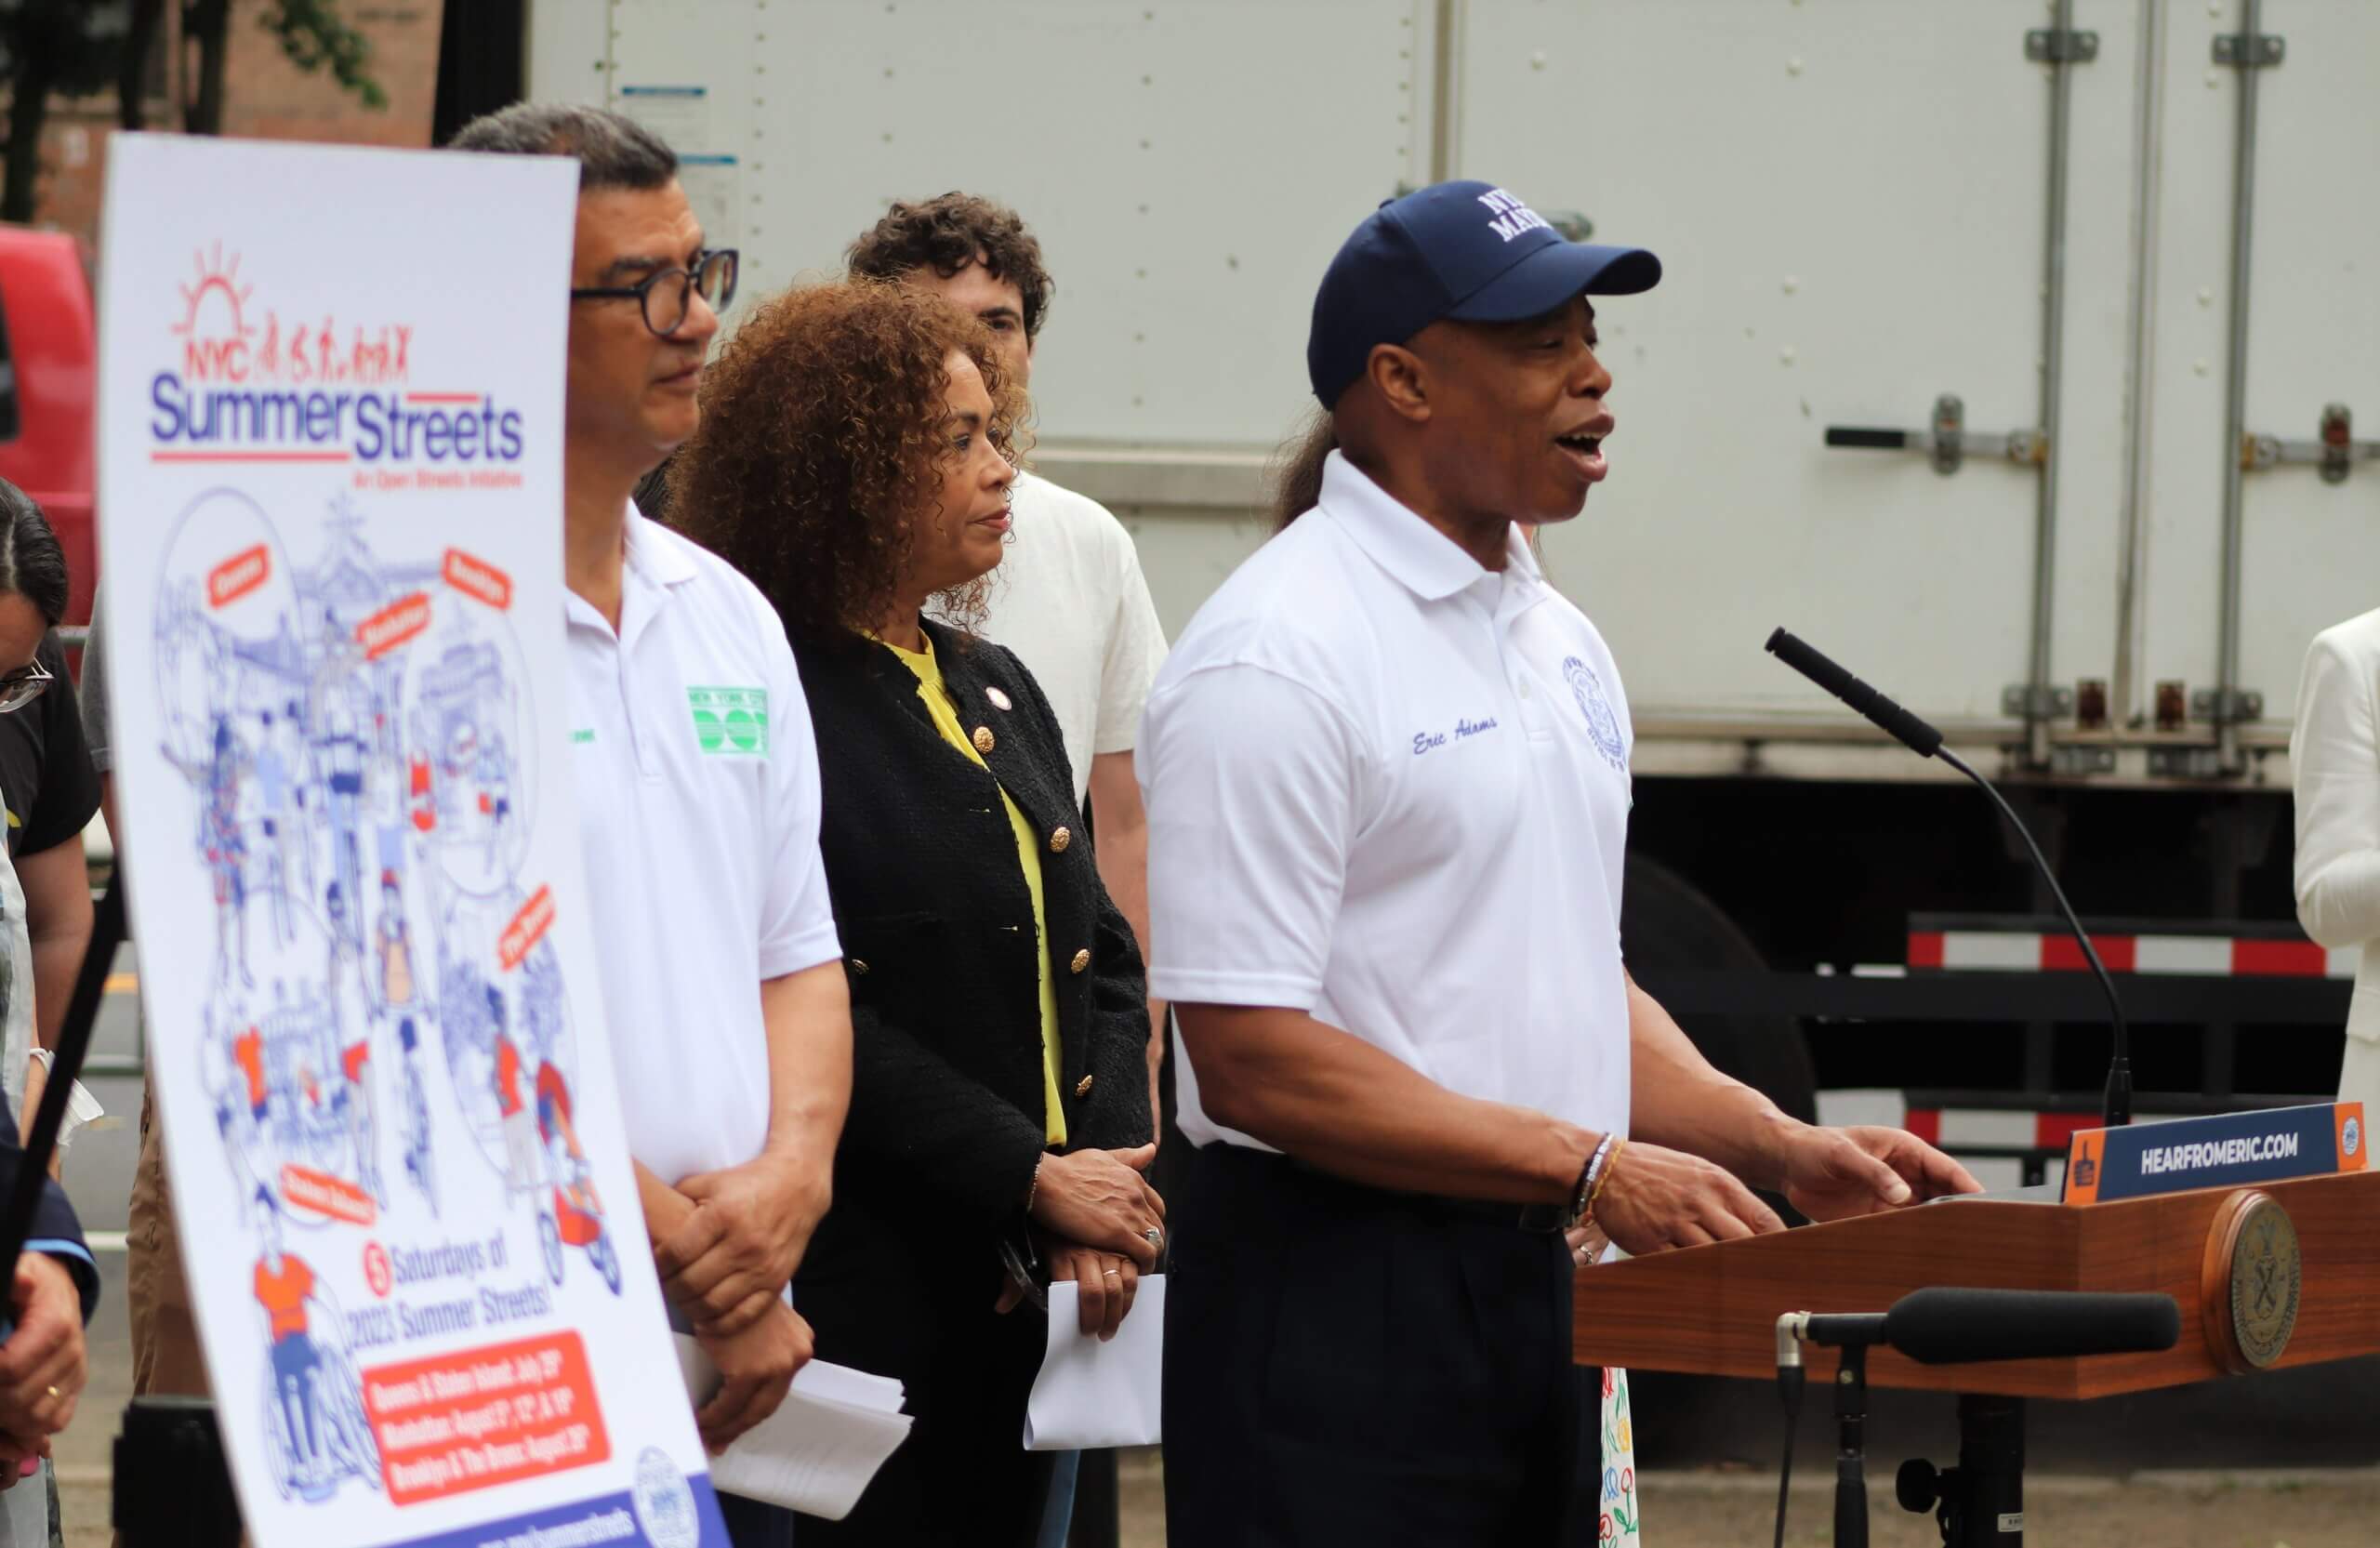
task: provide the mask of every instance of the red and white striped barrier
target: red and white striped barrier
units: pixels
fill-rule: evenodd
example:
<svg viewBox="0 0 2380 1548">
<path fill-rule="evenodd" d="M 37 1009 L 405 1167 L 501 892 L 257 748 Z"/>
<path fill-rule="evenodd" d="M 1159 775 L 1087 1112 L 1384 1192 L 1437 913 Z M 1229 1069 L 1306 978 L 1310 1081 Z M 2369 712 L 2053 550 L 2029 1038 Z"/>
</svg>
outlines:
<svg viewBox="0 0 2380 1548">
<path fill-rule="evenodd" d="M 2093 942 L 2109 972 L 2202 976 L 2264 976 L 2353 978 L 2360 963 L 2360 948 L 2328 949 L 2308 940 L 2155 934 L 2094 934 Z M 1967 971 L 2070 972 L 2088 970 L 2078 942 L 2068 933 L 1950 931 L 1911 933 L 1908 937 L 1907 964 L 1910 968 Z"/>
<path fill-rule="evenodd" d="M 2098 1126 L 2097 1111 L 2045 1111 L 1947 1107 L 1910 1107 L 1898 1090 L 1856 1089 L 1818 1092 L 1818 1121 L 1830 1125 L 1876 1124 L 1903 1128 L 1933 1144 L 1955 1152 L 1974 1147 L 2032 1148 L 2063 1152 L 2074 1131 Z M 2138 1117 L 2149 1120 L 2163 1115 L 2143 1113 Z"/>
</svg>

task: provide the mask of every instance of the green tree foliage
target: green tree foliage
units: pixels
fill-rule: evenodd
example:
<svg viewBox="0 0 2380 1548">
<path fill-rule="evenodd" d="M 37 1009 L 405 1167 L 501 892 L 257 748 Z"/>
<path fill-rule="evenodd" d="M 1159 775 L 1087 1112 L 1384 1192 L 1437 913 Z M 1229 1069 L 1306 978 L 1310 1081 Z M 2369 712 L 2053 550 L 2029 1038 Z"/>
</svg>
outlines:
<svg viewBox="0 0 2380 1548">
<path fill-rule="evenodd" d="M 275 0 L 260 18 L 263 27 L 276 36 L 284 53 L 302 72 L 326 68 L 342 87 L 354 93 L 364 105 L 376 111 L 385 110 L 389 102 L 385 92 L 366 70 L 370 54 L 369 40 L 341 18 L 337 0 Z"/>
<path fill-rule="evenodd" d="M 275 36 L 285 55 L 303 72 L 328 69 L 342 87 L 353 92 L 365 106 L 377 111 L 387 108 L 387 95 L 368 71 L 370 53 L 368 39 L 341 17 L 339 0 L 268 0 L 259 16 L 259 24 Z M 196 41 L 200 54 L 197 89 L 186 108 L 184 127 L 191 133 L 220 134 L 224 97 L 224 65 L 231 0 L 184 0 L 184 36 Z"/>
</svg>

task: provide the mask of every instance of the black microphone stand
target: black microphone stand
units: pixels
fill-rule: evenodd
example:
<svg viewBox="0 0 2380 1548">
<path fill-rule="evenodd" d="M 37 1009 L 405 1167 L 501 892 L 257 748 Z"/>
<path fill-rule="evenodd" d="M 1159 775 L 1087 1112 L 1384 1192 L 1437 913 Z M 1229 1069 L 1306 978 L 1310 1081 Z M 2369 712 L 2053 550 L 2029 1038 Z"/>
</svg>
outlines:
<svg viewBox="0 0 2380 1548">
<path fill-rule="evenodd" d="M 2012 807 L 1990 782 L 1946 747 L 1940 747 L 1934 755 L 1975 783 L 1990 799 L 2025 843 L 2109 1001 L 2112 1038 L 2110 1064 L 2103 1099 L 2102 1126 L 2109 1128 L 2127 1126 L 2132 1122 L 2133 1079 L 2129 1056 L 2128 1027 L 2117 992 L 2089 934 L 2081 922 L 2032 835 Z"/>
<path fill-rule="evenodd" d="M 1833 1521 L 1833 1548 L 1869 1548 L 1869 1516 L 1864 1471 L 1864 1431 L 1867 1403 L 1866 1365 L 1868 1346 L 1856 1343 L 1841 1348 L 1834 1387 L 1834 1410 L 1839 1431 Z"/>
<path fill-rule="evenodd" d="M 1777 1540 L 1781 1548 L 1792 1446 L 1791 1419 L 1798 1413 L 1802 1368 L 1801 1343 L 1805 1342 L 1837 1350 L 1833 1409 L 1838 1429 L 1833 1527 L 1833 1548 L 1868 1548 L 1870 1524 L 1865 1478 L 1865 1428 L 1868 1400 L 1866 1362 L 1870 1346 L 1886 1340 L 1885 1316 L 1879 1314 L 1826 1314 L 1789 1313 L 1778 1319 L 1777 1333 L 1780 1385 L 1790 1419 L 1785 1468 L 1780 1478 Z"/>
<path fill-rule="evenodd" d="M 2133 1091 L 2127 1025 L 2116 989 L 2092 942 L 2029 829 L 1991 783 L 1944 746 L 1944 734 L 1780 627 L 1773 631 L 1765 648 L 1921 757 L 1937 758 L 1967 777 L 1984 791 L 2024 841 L 2109 1001 L 2112 1039 L 2110 1065 L 2103 1101 L 2103 1125 L 2109 1128 L 2126 1126 L 2132 1121 Z"/>
<path fill-rule="evenodd" d="M 2067 1357 L 2172 1348 L 2180 1337 L 2179 1309 L 2171 1298 L 2155 1293 L 2092 1296 L 2059 1293 L 1931 1289 L 1903 1296 L 1889 1313 L 1782 1314 L 1776 1323 L 1778 1376 L 1790 1422 L 1785 1468 L 1781 1471 L 1775 1541 L 1783 1544 L 1794 1415 L 1798 1410 L 1804 1343 L 1839 1350 L 1835 1408 L 1839 1429 L 1834 1539 L 1837 1548 L 1865 1548 L 1868 1539 L 1863 1456 L 1867 1350 L 1881 1343 L 1924 1364 L 1943 1365 L 2037 1357 Z M 2019 1397 L 1962 1394 L 1958 1406 L 1962 1445 L 1958 1467 L 1941 1472 L 1922 1459 L 1911 1459 L 1897 1473 L 1896 1497 L 1911 1513 L 1936 1511 L 1946 1548 L 2023 1548 L 2024 1403 Z"/>
<path fill-rule="evenodd" d="M 1962 1393 L 1956 1401 L 1961 1441 L 1958 1466 L 1940 1471 L 1923 1457 L 1904 1461 L 1896 1475 L 1896 1499 L 1904 1509 L 1917 1514 L 1934 1511 L 1945 1548 L 2009 1548 L 2022 1543 L 2024 1526 L 2023 1481 L 2025 1406 L 2022 1397 Z"/>
</svg>

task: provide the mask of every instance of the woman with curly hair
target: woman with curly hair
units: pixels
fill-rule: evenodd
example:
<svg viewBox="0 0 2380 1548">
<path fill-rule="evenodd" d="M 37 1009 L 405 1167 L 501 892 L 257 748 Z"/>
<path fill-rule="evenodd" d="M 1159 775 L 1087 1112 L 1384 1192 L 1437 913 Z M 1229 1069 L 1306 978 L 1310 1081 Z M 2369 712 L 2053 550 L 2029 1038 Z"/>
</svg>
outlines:
<svg viewBox="0 0 2380 1548">
<path fill-rule="evenodd" d="M 1048 1487 L 1048 1458 L 1021 1449 L 1025 1405 L 1046 1343 L 1044 1317 L 1019 1305 L 1052 1277 L 1078 1283 L 1082 1330 L 1112 1336 L 1163 1244 L 1163 1204 L 1141 1175 L 1155 1152 L 1145 1067 L 1146 991 L 1138 949 L 1092 865 L 1057 722 L 1038 686 L 1012 654 L 939 619 L 975 617 L 1008 531 L 1013 431 L 1021 406 L 981 325 L 935 296 L 865 282 L 790 290 L 751 315 L 705 378 L 701 427 L 672 476 L 672 509 L 692 536 L 741 569 L 776 606 L 794 647 L 818 741 L 824 784 L 821 843 L 852 992 L 854 1048 L 853 1098 L 837 1160 L 834 1204 L 796 1275 L 795 1292 L 821 1357 L 902 1379 L 916 1425 L 846 1521 L 803 1525 L 804 1543 L 1028 1544 Z"/>
</svg>

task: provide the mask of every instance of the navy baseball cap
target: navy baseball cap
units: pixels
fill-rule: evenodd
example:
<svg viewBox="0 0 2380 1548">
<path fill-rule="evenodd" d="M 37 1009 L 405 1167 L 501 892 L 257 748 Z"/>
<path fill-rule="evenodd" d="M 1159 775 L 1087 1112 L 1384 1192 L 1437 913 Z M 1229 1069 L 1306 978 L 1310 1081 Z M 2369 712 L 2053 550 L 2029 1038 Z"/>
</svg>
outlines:
<svg viewBox="0 0 2380 1548">
<path fill-rule="evenodd" d="M 1440 318 L 1476 322 L 1517 322 L 1549 313 L 1580 295 L 1633 295 L 1652 288 L 1661 277 L 1660 260 L 1646 250 L 1569 242 L 1518 198 L 1483 180 L 1440 182 L 1384 203 L 1357 227 L 1331 261 L 1316 297 L 1307 351 L 1310 382 L 1327 409 L 1361 376 L 1374 346 L 1403 343 Z"/>
</svg>

